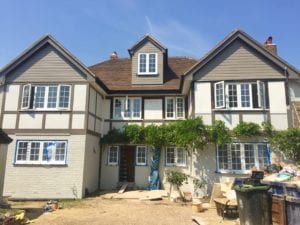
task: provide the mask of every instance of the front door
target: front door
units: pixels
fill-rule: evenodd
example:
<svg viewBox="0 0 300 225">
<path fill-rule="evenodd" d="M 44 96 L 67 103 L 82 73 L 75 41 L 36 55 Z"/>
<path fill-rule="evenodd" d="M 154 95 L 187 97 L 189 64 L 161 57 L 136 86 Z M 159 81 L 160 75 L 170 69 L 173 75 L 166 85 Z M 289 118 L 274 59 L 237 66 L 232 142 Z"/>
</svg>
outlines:
<svg viewBox="0 0 300 225">
<path fill-rule="evenodd" d="M 121 146 L 120 155 L 119 177 L 119 181 L 122 182 L 134 182 L 134 171 L 135 165 L 134 165 L 135 147 L 133 146 Z"/>
</svg>

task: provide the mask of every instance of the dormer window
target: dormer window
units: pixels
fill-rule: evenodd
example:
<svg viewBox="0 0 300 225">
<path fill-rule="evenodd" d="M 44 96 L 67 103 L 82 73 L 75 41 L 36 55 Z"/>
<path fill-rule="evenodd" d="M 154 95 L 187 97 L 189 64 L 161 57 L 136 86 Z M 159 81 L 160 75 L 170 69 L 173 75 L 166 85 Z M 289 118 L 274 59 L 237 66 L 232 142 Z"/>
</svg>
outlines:
<svg viewBox="0 0 300 225">
<path fill-rule="evenodd" d="M 141 75 L 152 75 L 157 74 L 157 53 L 139 53 L 138 60 L 138 74 Z"/>
</svg>

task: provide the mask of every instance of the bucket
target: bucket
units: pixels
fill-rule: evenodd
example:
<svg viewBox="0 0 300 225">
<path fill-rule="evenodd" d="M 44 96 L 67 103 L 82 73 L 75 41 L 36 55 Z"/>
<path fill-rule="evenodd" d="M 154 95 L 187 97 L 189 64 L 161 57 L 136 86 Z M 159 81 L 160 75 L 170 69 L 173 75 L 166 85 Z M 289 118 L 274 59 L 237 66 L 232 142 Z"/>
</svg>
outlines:
<svg viewBox="0 0 300 225">
<path fill-rule="evenodd" d="M 198 200 L 196 201 L 195 199 L 192 204 L 192 207 L 193 211 L 197 213 L 197 212 L 201 212 L 202 210 L 202 202 Z"/>
</svg>

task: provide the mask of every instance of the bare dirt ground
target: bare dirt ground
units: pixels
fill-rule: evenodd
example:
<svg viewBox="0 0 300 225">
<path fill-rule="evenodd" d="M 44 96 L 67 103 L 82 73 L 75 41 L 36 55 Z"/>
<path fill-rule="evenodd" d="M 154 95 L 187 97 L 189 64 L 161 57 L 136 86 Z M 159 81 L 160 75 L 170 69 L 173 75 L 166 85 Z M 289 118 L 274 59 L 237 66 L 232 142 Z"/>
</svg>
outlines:
<svg viewBox="0 0 300 225">
<path fill-rule="evenodd" d="M 42 208 L 45 202 L 14 202 L 12 207 L 25 209 L 29 218 L 32 219 L 33 224 L 40 225 L 44 224 L 57 225 L 191 225 L 196 223 L 192 222 L 192 216 L 198 217 L 201 221 L 200 225 L 216 225 L 220 224 L 225 225 L 235 225 L 236 221 L 227 219 L 223 220 L 216 212 L 216 209 L 209 209 L 199 213 L 194 213 L 190 204 L 184 203 L 174 203 L 166 199 L 158 201 L 141 201 L 137 199 L 108 199 L 100 195 L 95 197 L 89 198 L 83 200 L 62 202 L 63 208 L 50 213 L 43 213 Z"/>
</svg>

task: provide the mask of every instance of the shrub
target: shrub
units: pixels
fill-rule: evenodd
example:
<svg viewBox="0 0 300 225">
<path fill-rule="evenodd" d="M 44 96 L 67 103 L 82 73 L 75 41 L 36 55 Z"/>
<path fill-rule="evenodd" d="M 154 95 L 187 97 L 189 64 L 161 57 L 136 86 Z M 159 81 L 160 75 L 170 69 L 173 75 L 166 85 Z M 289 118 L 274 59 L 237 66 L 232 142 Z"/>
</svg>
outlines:
<svg viewBox="0 0 300 225">
<path fill-rule="evenodd" d="M 260 126 L 258 124 L 251 122 L 240 122 L 233 130 L 234 134 L 238 137 L 245 137 L 258 136 L 260 133 Z"/>
</svg>

